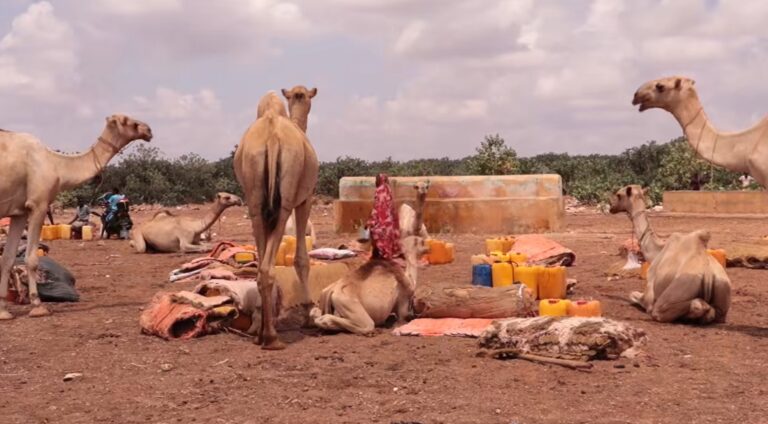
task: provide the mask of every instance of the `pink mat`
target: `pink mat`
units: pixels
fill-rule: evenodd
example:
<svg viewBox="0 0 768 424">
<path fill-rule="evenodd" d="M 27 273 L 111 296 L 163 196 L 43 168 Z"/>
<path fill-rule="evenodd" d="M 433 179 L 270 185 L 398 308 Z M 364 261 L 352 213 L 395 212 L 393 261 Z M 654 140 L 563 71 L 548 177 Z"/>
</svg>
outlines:
<svg viewBox="0 0 768 424">
<path fill-rule="evenodd" d="M 575 261 L 575 255 L 573 251 L 565 247 L 553 240 L 538 234 L 529 234 L 523 235 L 515 236 L 515 242 L 512 248 L 513 251 L 526 254 L 529 263 L 544 265 L 554 265 L 571 266 Z"/>
<path fill-rule="evenodd" d="M 392 333 L 399 336 L 446 336 L 469 337 L 479 337 L 482 333 L 491 323 L 494 319 L 468 318 L 470 319 L 452 318 L 422 318 L 413 320 L 407 324 L 397 328 Z"/>
</svg>

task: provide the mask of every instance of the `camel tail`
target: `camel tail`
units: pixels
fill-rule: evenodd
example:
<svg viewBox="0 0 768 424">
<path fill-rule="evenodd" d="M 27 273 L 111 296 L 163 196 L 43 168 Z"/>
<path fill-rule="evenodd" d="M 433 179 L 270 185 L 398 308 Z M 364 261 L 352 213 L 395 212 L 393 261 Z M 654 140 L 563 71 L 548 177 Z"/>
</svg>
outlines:
<svg viewBox="0 0 768 424">
<path fill-rule="evenodd" d="M 274 230 L 277 225 L 281 207 L 280 178 L 280 140 L 277 131 L 276 115 L 273 111 L 268 111 L 262 116 L 267 120 L 269 127 L 269 133 L 267 141 L 265 164 L 266 168 L 264 173 L 265 185 L 267 189 L 264 193 L 261 214 L 269 230 Z"/>
</svg>

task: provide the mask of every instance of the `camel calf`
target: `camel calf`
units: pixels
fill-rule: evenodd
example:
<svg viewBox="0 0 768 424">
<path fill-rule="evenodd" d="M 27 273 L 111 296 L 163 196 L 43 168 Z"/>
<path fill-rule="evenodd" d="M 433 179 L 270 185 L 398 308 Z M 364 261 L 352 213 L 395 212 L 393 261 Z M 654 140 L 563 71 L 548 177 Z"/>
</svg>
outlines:
<svg viewBox="0 0 768 424">
<path fill-rule="evenodd" d="M 685 234 L 674 233 L 670 236 L 661 252 L 654 260 L 649 269 L 645 292 L 631 292 L 630 300 L 647 311 L 655 321 L 668 322 L 679 320 L 693 321 L 703 324 L 715 322 L 724 322 L 731 303 L 731 282 L 724 269 L 706 250 L 710 235 L 708 231 L 700 230 Z"/>
<path fill-rule="evenodd" d="M 411 268 L 418 266 L 418 258 L 427 251 L 423 238 L 411 236 L 402 240 L 406 259 L 406 268 L 405 272 L 396 262 L 377 259 L 371 260 L 323 290 L 318 307 L 313 308 L 309 318 L 321 329 L 335 331 L 348 331 L 356 334 L 371 335 L 375 327 L 383 325 L 392 313 L 396 314 L 399 323 L 404 321 L 410 312 L 410 307 L 416 284 L 410 275 L 415 275 Z"/>
</svg>

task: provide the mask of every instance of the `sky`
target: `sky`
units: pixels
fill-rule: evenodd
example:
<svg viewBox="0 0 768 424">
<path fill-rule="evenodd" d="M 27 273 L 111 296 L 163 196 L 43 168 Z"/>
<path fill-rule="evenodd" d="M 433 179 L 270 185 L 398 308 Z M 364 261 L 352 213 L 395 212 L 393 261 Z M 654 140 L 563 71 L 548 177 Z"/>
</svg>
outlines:
<svg viewBox="0 0 768 424">
<path fill-rule="evenodd" d="M 0 12 L 0 128 L 34 134 L 50 147 L 71 152 L 85 150 L 96 140 L 108 115 L 122 112 L 151 125 L 155 137 L 151 143 L 170 157 L 193 152 L 212 160 L 228 154 L 255 117 L 258 99 L 268 91 L 300 85 L 317 88 L 307 134 L 322 161 L 348 155 L 370 160 L 391 158 L 462 157 L 472 154 L 486 134 L 499 134 L 522 156 L 551 152 L 614 154 L 652 139 L 664 142 L 683 134 L 671 115 L 658 109 L 639 114 L 631 104 L 633 92 L 644 82 L 664 76 L 680 74 L 693 78 L 708 115 L 720 130 L 739 130 L 752 125 L 768 114 L 768 1 L 760 0 L 240 0 L 2 0 Z"/>
</svg>

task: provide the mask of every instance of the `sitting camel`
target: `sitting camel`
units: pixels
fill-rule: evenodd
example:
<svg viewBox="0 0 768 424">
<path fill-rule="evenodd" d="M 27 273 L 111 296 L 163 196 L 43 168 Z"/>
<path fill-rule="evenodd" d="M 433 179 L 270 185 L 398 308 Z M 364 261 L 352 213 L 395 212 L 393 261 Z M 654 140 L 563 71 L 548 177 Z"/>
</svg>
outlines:
<svg viewBox="0 0 768 424">
<path fill-rule="evenodd" d="M 371 335 L 375 327 L 383 325 L 393 312 L 397 315 L 398 323 L 403 322 L 410 312 L 411 300 L 415 291 L 416 282 L 411 279 L 409 269 L 418 265 L 418 260 L 427 250 L 423 238 L 416 236 L 410 236 L 403 239 L 402 244 L 406 260 L 406 268 L 405 272 L 396 262 L 379 259 L 370 260 L 323 290 L 320 297 L 319 306 L 312 309 L 309 316 L 318 328 L 333 331 L 348 331 L 356 334 Z"/>
<path fill-rule="evenodd" d="M 652 229 L 648 220 L 646 207 L 648 203 L 646 195 L 648 190 L 638 185 L 629 185 L 620 189 L 611 197 L 610 206 L 610 213 L 614 214 L 622 212 L 626 212 L 632 221 L 634 234 L 638 241 L 641 252 L 645 260 L 650 263 L 660 253 L 664 246 L 665 242 L 656 235 Z"/>
<path fill-rule="evenodd" d="M 696 321 L 700 323 L 723 322 L 730 305 L 731 283 L 723 267 L 712 257 L 706 251 L 709 233 L 701 230 L 686 234 L 673 233 L 668 240 L 662 240 L 653 232 L 647 219 L 645 189 L 638 185 L 629 185 L 618 190 L 611 198 L 611 213 L 626 212 L 630 217 L 644 257 L 650 264 L 645 292 L 631 292 L 630 297 L 631 302 L 639 306 L 649 313 L 655 321 L 670 322 L 680 319 Z"/>
<path fill-rule="evenodd" d="M 220 192 L 210 210 L 203 218 L 196 218 L 176 215 L 166 210 L 156 213 L 151 220 L 143 224 L 138 228 L 132 231 L 130 244 L 140 253 L 151 251 L 164 253 L 179 252 L 187 253 L 192 252 L 204 252 L 210 250 L 210 246 L 201 242 L 201 235 L 212 226 L 226 209 L 235 206 L 242 206 L 242 200 L 236 195 Z"/>
<path fill-rule="evenodd" d="M 413 187 L 417 192 L 415 208 L 412 208 L 410 205 L 403 203 L 398 212 L 401 237 L 405 237 L 417 234 L 426 240 L 429 236 L 426 227 L 423 223 L 423 212 L 426 196 L 430 186 L 430 180 L 417 182 Z"/>
<path fill-rule="evenodd" d="M 632 292 L 629 299 L 650 314 L 653 319 L 660 322 L 670 322 L 682 319 L 703 324 L 715 322 L 724 322 L 731 303 L 731 282 L 724 268 L 706 250 L 710 235 L 707 230 L 699 230 L 686 234 L 674 233 L 670 236 L 661 252 L 651 264 L 648 273 L 648 282 L 644 292 Z"/>
</svg>

